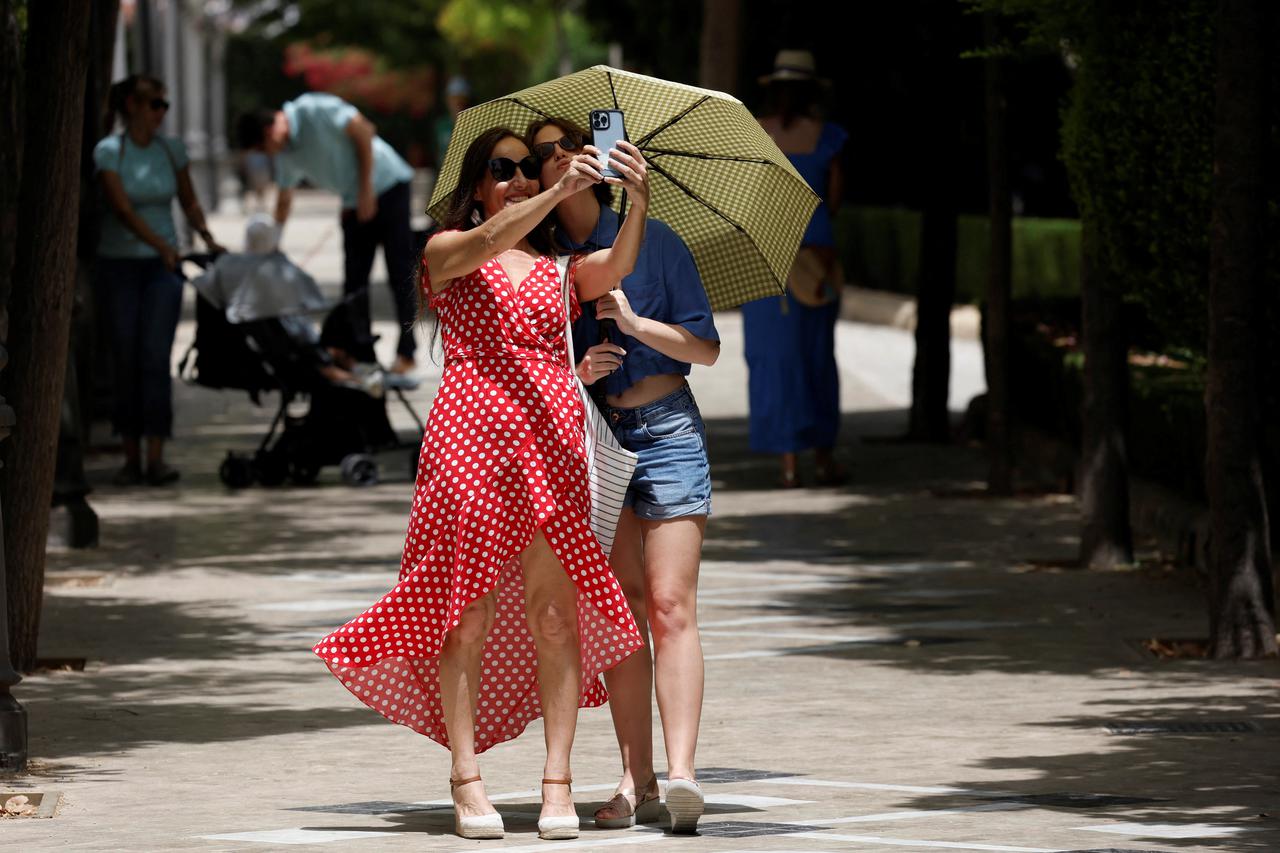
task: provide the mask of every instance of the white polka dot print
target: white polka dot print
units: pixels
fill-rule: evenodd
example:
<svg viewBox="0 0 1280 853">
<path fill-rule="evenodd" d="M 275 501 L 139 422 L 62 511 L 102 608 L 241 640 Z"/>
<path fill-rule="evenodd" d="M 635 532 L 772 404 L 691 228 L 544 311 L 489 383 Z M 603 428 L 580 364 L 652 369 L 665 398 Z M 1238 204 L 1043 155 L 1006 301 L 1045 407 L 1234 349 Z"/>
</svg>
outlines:
<svg viewBox="0 0 1280 853">
<path fill-rule="evenodd" d="M 497 589 L 497 615 L 483 652 L 475 735 L 478 753 L 516 736 L 541 713 L 536 681 L 537 653 L 525 619 L 523 582 L 518 557 L 540 528 L 578 590 L 579 639 L 582 663 L 581 707 L 601 706 L 608 698 L 600 675 L 640 648 L 641 639 L 616 577 L 588 524 L 589 502 L 581 404 L 565 364 L 564 311 L 554 258 L 541 257 L 518 288 L 508 277 L 495 260 L 432 295 L 426 269 L 420 283 L 440 318 L 446 363 L 424 436 L 398 583 L 370 608 L 317 643 L 314 650 L 355 697 L 379 713 L 448 747 L 438 684 L 438 660 L 444 641 L 468 603 Z"/>
</svg>

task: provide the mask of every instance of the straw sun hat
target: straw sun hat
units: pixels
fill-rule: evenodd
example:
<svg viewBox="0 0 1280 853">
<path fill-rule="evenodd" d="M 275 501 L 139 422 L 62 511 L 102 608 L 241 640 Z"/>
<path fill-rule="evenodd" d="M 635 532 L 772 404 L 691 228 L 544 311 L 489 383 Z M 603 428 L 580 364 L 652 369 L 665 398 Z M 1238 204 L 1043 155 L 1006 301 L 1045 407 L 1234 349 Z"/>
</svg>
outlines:
<svg viewBox="0 0 1280 853">
<path fill-rule="evenodd" d="M 811 81 L 825 86 L 829 84 L 830 80 L 816 75 L 816 65 L 813 54 L 806 50 L 784 50 L 779 51 L 776 56 L 772 73 L 758 78 L 761 85 L 767 85 L 774 82 L 792 82 Z"/>
</svg>

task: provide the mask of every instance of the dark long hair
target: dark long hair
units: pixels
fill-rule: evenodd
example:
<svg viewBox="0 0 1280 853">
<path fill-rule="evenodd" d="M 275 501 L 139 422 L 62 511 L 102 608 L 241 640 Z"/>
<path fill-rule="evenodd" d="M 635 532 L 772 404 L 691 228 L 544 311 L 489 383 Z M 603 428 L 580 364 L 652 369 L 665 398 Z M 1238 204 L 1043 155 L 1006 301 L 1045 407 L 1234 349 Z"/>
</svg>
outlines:
<svg viewBox="0 0 1280 853">
<path fill-rule="evenodd" d="M 488 171 L 488 163 L 497 144 L 508 137 L 524 142 L 518 134 L 506 127 L 495 127 L 480 134 L 468 147 L 464 156 L 457 185 L 449 197 L 441 224 L 441 229 L 468 230 L 476 226 L 473 218 L 477 213 L 483 218 L 483 206 L 474 199 L 476 189 L 480 185 Z M 552 254 L 551 222 L 548 216 L 526 236 L 534 249 L 543 254 Z"/>
<path fill-rule="evenodd" d="M 544 128 L 550 126 L 556 127 L 566 135 L 576 139 L 581 145 L 590 141 L 591 136 L 585 129 L 576 123 L 559 117 L 550 117 L 531 122 L 526 131 L 524 142 L 531 151 L 536 135 Z M 603 207 L 608 207 L 612 205 L 613 199 L 613 189 L 611 185 L 602 182 L 592 186 L 592 191 L 598 202 Z"/>
<path fill-rule="evenodd" d="M 128 120 L 127 103 L 129 98 L 135 94 L 139 85 L 145 83 L 158 92 L 165 92 L 166 88 L 163 82 L 157 78 L 146 74 L 132 74 L 120 80 L 113 83 L 108 92 L 107 106 L 108 111 L 104 118 L 104 136 L 112 133 L 117 115 L 122 123 L 127 124 Z"/>
<path fill-rule="evenodd" d="M 464 156 L 457 184 L 447 201 L 445 212 L 439 222 L 439 230 L 469 230 L 477 226 L 472 217 L 477 213 L 483 218 L 483 206 L 474 199 L 475 192 L 488 170 L 488 163 L 497 144 L 508 137 L 523 142 L 520 136 L 507 127 L 495 127 L 480 134 L 468 147 Z M 540 254 L 555 254 L 552 238 L 552 217 L 547 216 L 526 236 L 530 244 Z M 421 286 L 417 287 L 420 319 L 426 312 L 426 294 Z M 426 246 L 419 257 L 414 281 L 421 283 Z"/>
<path fill-rule="evenodd" d="M 764 91 L 765 102 L 764 115 L 779 118 L 784 129 L 789 128 L 797 118 L 821 119 L 819 83 L 813 80 L 783 80 L 769 82 Z"/>
</svg>

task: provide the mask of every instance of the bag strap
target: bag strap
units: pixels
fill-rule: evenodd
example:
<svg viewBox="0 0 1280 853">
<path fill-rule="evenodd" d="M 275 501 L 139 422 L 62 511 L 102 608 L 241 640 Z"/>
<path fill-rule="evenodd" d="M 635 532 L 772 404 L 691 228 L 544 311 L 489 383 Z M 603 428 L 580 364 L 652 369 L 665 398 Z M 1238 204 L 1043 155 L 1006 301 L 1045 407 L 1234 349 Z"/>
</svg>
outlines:
<svg viewBox="0 0 1280 853">
<path fill-rule="evenodd" d="M 568 271 L 572 256 L 568 254 L 561 254 L 556 257 L 556 265 L 562 286 L 562 300 L 564 305 L 566 321 L 565 330 L 567 365 L 570 372 L 576 374 L 576 360 L 573 343 L 570 298 L 570 285 Z"/>
</svg>

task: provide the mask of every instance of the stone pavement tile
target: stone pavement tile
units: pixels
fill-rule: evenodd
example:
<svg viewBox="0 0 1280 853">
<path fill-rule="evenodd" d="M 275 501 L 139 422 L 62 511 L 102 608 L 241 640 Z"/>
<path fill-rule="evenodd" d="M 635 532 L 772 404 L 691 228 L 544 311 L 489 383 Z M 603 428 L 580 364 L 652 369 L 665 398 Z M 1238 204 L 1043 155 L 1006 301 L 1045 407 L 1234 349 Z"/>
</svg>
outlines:
<svg viewBox="0 0 1280 853">
<path fill-rule="evenodd" d="M 112 456 L 89 460 L 104 544 L 88 553 L 52 548 L 41 653 L 88 659 L 85 671 L 33 674 L 14 691 L 31 713 L 32 771 L 13 786 L 64 790 L 65 804 L 57 819 L 0 823 L 4 850 L 610 850 L 674 848 L 702 851 L 1001 850 L 1265 851 L 1280 849 L 1274 764 L 1280 727 L 1276 665 L 1148 660 L 1134 641 L 1151 636 L 1192 636 L 1204 632 L 1202 595 L 1186 576 L 1149 571 L 1077 572 L 1054 567 L 1074 553 L 1077 507 L 1063 495 L 992 500 L 967 497 L 985 467 L 976 451 L 866 440 L 900 431 L 904 413 L 893 403 L 909 376 L 910 335 L 878 336 L 872 352 L 856 324 L 840 325 L 846 384 L 844 447 L 855 477 L 843 490 L 773 491 L 773 461 L 747 452 L 740 324 L 732 313 L 719 318 L 726 349 L 715 368 L 695 372 L 693 383 L 708 419 L 715 491 L 700 589 L 707 686 L 699 756 L 709 807 L 702 836 L 679 839 L 651 829 L 585 832 L 576 842 L 539 842 L 534 831 L 542 753 L 540 724 L 481 758 L 485 780 L 512 832 L 502 842 L 465 842 L 451 835 L 447 752 L 408 730 L 387 724 L 347 694 L 309 651 L 310 644 L 386 590 L 395 578 L 412 489 L 406 476 L 351 490 L 329 469 L 315 488 L 224 490 L 216 468 L 229 448 L 251 449 L 274 412 L 237 394 L 180 386 L 174 459 L 184 474 L 177 488 L 124 490 L 109 486 Z M 583 711 L 575 748 L 575 800 L 584 819 L 610 794 L 619 768 L 607 709 Z M 337 256 L 321 205 L 291 224 L 285 238 L 327 265 Z M 424 413 L 440 368 L 420 358 L 424 387 L 412 400 Z"/>
</svg>

